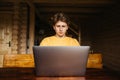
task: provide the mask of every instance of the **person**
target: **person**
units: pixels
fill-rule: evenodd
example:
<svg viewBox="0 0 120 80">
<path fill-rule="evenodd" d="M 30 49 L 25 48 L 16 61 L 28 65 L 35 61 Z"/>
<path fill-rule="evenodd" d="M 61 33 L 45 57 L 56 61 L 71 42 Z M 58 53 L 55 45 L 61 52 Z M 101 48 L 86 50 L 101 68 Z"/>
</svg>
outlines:
<svg viewBox="0 0 120 80">
<path fill-rule="evenodd" d="M 68 27 L 69 29 L 70 22 L 69 18 L 63 13 L 57 13 L 52 17 L 51 18 L 51 23 L 53 28 L 55 32 L 55 35 L 51 36 L 45 38 L 41 41 L 40 46 L 80 46 L 79 41 L 78 43 L 77 39 L 70 37 L 69 37 L 65 34 L 67 34 Z"/>
</svg>

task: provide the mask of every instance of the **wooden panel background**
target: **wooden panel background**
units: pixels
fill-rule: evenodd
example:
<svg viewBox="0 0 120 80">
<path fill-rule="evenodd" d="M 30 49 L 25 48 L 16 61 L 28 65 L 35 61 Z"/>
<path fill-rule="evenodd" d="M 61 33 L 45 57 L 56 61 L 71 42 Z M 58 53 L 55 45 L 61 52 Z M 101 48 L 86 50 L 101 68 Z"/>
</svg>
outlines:
<svg viewBox="0 0 120 80">
<path fill-rule="evenodd" d="M 12 28 L 11 30 L 12 26 L 12 16 L 11 12 L 0 12 L 0 54 L 10 54 L 11 52 L 11 46 L 10 45 L 12 37 Z"/>
<path fill-rule="evenodd" d="M 100 28 L 96 31 L 96 33 L 94 37 L 95 41 L 93 41 L 93 47 L 94 51 L 101 52 L 103 55 L 103 65 L 113 70 L 115 70 L 119 72 L 120 72 L 120 7 L 119 5 L 115 5 L 115 7 L 114 7 L 107 12 L 105 14 L 102 18 L 100 22 L 99 21 L 99 25 L 97 24 L 96 26 Z"/>
<path fill-rule="evenodd" d="M 27 36 L 28 20 L 28 8 L 26 4 L 19 3 L 19 0 L 18 2 L 12 3 L 1 3 L 0 10 L 0 54 L 18 54 L 18 53 L 22 54 L 26 54 L 27 52 Z"/>
</svg>

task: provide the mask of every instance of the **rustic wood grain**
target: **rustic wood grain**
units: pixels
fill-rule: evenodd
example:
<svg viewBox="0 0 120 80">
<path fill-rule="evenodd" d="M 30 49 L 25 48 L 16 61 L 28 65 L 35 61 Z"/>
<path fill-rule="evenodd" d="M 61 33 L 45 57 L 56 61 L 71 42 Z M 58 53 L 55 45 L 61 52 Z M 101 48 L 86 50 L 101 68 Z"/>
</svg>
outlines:
<svg viewBox="0 0 120 80">
<path fill-rule="evenodd" d="M 120 79 L 119 75 L 115 72 L 112 71 L 108 69 L 87 69 L 86 74 L 84 77 L 76 76 L 78 77 L 39 77 L 35 76 L 34 72 L 34 68 L 0 68 L 0 80 L 120 80 Z"/>
<path fill-rule="evenodd" d="M 8 55 L 9 54 L 5 55 L 4 56 L 4 67 L 34 67 L 34 59 L 32 54 L 12 54 Z"/>
</svg>

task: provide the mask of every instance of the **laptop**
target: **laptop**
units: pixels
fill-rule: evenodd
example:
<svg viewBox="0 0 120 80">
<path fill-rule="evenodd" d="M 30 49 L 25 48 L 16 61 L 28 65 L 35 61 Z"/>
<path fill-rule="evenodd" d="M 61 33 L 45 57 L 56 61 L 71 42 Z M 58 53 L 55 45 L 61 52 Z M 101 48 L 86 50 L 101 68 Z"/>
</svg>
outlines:
<svg viewBox="0 0 120 80">
<path fill-rule="evenodd" d="M 35 46 L 34 45 L 33 50 L 35 65 L 35 74 L 36 76 L 51 77 L 58 77 L 75 76 L 84 76 L 86 71 L 86 67 L 88 58 L 88 55 L 90 47 L 88 46 Z"/>
</svg>

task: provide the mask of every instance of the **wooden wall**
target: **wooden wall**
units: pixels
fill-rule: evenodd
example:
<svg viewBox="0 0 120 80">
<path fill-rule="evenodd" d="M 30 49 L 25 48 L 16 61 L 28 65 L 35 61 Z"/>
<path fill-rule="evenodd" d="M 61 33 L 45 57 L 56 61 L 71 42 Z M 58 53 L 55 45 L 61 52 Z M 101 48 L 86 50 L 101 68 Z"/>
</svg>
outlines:
<svg viewBox="0 0 120 80">
<path fill-rule="evenodd" d="M 20 53 L 25 54 L 27 53 L 27 35 L 28 19 L 28 9 L 27 5 L 23 4 L 22 4 L 18 1 L 19 2 L 11 3 L 4 3 L 6 2 L 0 3 L 0 29 L 1 29 L 0 32 L 0 45 L 1 51 L 0 49 L 0 54 L 16 54 Z"/>
<path fill-rule="evenodd" d="M 101 19 L 98 24 L 97 24 L 94 26 L 99 28 L 96 30 L 94 30 L 94 34 L 95 33 L 93 37 L 94 37 L 94 40 L 92 42 L 93 48 L 95 52 L 101 52 L 103 55 L 103 65 L 109 68 L 120 72 L 120 6 L 118 5 L 114 5 L 114 7 L 105 13 L 104 14 L 102 18 Z"/>
</svg>

